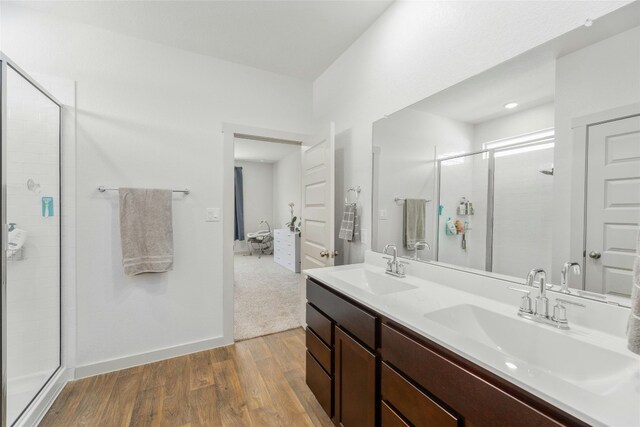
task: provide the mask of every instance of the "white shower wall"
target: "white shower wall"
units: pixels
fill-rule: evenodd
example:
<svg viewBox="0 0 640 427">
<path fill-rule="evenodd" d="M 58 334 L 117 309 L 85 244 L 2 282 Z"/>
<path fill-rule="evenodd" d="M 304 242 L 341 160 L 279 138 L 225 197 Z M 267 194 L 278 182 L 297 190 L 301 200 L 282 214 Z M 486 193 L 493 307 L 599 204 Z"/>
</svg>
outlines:
<svg viewBox="0 0 640 427">
<path fill-rule="evenodd" d="M 22 252 L 7 260 L 7 380 L 8 419 L 11 423 L 60 365 L 60 253 L 59 134 L 59 108 L 16 73 L 9 70 L 7 86 L 7 221 L 26 231 L 28 236 Z M 54 197 L 54 217 L 44 217 L 41 208 L 42 196 Z M 32 192 L 27 187 L 27 182 L 30 178 L 40 187 Z"/>
</svg>

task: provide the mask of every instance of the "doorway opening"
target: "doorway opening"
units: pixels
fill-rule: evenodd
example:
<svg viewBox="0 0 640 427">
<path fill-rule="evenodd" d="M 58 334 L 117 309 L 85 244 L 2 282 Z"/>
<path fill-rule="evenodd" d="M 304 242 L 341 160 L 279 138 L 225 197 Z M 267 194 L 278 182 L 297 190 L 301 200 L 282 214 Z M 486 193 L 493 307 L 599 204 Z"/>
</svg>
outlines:
<svg viewBox="0 0 640 427">
<path fill-rule="evenodd" d="M 234 275 L 234 341 L 242 340 L 300 327 L 302 316 L 300 302 L 302 289 L 300 252 L 302 195 L 301 190 L 301 141 L 269 137 L 264 135 L 235 132 L 233 136 L 234 154 L 234 238 L 233 253 Z"/>
</svg>

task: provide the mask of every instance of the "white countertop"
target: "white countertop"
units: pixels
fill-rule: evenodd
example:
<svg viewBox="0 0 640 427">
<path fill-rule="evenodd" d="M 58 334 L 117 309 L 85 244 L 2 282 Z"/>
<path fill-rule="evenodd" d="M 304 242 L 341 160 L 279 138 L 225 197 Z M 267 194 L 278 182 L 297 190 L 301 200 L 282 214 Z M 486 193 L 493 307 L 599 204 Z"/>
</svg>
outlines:
<svg viewBox="0 0 640 427">
<path fill-rule="evenodd" d="M 490 298 L 460 289 L 456 285 L 438 283 L 431 278 L 428 269 L 438 268 L 415 266 L 415 270 L 420 270 L 420 276 L 408 274 L 402 281 L 415 286 L 414 289 L 383 295 L 376 295 L 335 277 L 334 273 L 347 270 L 364 269 L 384 275 L 384 269 L 377 260 L 378 254 L 367 254 L 368 263 L 308 270 L 304 273 L 420 335 L 435 342 L 582 420 L 593 425 L 622 426 L 640 426 L 640 357 L 627 350 L 626 341 L 621 334 L 615 335 L 573 323 L 570 330 L 563 331 L 520 318 L 516 315 L 518 307 L 518 294 L 514 304 L 504 302 L 504 298 Z M 546 328 L 558 334 L 565 334 L 569 337 L 604 349 L 638 362 L 637 369 L 633 366 L 616 379 L 613 387 L 609 386 L 595 392 L 581 387 L 575 382 L 598 382 L 599 378 L 564 379 L 550 371 L 528 363 L 525 357 L 514 360 L 513 356 L 503 353 L 500 348 L 476 341 L 425 316 L 438 310 L 464 304 L 468 304 L 525 322 L 539 328 Z M 498 292 L 510 293 L 504 284 L 487 283 L 488 294 L 494 296 Z M 543 356 L 553 360 L 562 349 L 556 348 L 539 348 Z M 492 281 L 493 279 L 469 275 L 469 281 Z M 614 318 L 620 318 L 620 312 L 612 312 Z M 595 311 L 600 315 L 602 309 L 598 306 Z M 572 318 L 569 310 L 570 323 Z"/>
</svg>

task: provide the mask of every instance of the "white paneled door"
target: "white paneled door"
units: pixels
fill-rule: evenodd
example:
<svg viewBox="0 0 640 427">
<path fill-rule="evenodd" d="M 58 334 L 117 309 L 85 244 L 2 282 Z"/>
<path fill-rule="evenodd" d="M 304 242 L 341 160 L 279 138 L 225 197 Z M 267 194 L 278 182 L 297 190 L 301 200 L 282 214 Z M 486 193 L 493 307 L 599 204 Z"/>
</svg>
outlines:
<svg viewBox="0 0 640 427">
<path fill-rule="evenodd" d="M 634 116 L 588 127 L 587 182 L 587 209 L 585 251 L 585 290 L 609 294 L 629 295 L 631 290 L 633 261 L 635 256 L 637 235 L 640 223 L 640 116 Z"/>
<path fill-rule="evenodd" d="M 302 216 L 303 225 L 302 230 L 302 269 L 333 266 L 335 254 L 334 243 L 334 172 L 335 132 L 334 124 L 330 123 L 322 136 L 315 137 L 314 145 L 302 152 L 303 211 Z"/>
</svg>

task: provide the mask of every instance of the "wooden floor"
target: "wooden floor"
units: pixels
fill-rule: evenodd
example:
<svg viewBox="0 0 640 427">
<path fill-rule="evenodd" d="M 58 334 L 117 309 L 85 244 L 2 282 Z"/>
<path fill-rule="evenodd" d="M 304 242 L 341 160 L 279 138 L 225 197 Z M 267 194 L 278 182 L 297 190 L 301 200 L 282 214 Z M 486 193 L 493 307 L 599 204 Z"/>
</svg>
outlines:
<svg viewBox="0 0 640 427">
<path fill-rule="evenodd" d="M 39 426 L 90 426 L 94 427 L 127 426 L 169 426 L 173 427 L 222 426 L 332 426 L 331 422 L 319 405 L 305 383 L 305 338 L 302 328 L 239 342 L 232 346 L 211 350 L 71 382 L 65 387 Z"/>
</svg>

